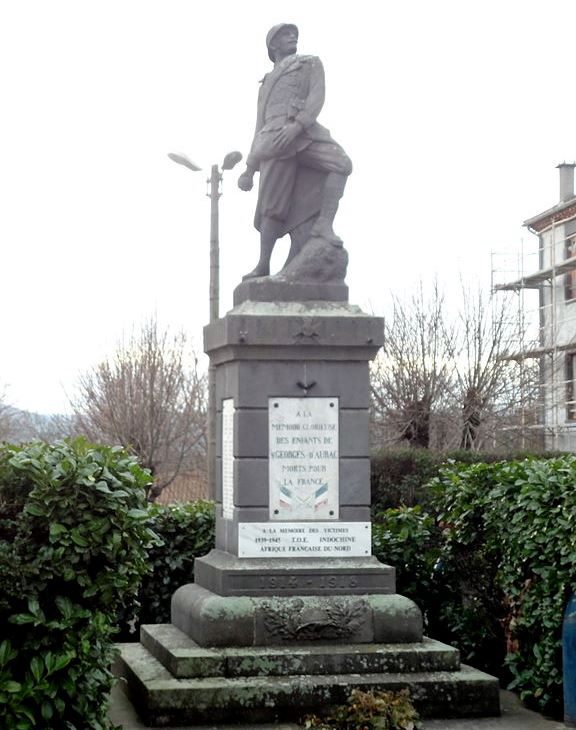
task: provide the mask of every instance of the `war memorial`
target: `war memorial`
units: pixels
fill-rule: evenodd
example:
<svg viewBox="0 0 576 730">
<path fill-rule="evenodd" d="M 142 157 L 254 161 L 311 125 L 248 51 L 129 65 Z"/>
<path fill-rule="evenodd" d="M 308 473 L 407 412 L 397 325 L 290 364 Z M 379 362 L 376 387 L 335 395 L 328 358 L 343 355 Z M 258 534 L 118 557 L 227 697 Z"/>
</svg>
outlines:
<svg viewBox="0 0 576 730">
<path fill-rule="evenodd" d="M 349 254 L 332 226 L 352 165 L 343 149 L 317 120 L 324 98 L 324 72 L 320 58 L 297 54 L 298 29 L 283 23 L 267 33 L 266 45 L 273 68 L 263 80 L 258 100 L 256 133 L 238 186 L 249 191 L 258 172 L 259 186 L 255 224 L 260 236 L 260 254 L 256 265 L 235 288 L 233 310 L 205 328 L 205 349 L 215 370 L 217 415 L 216 548 L 195 563 L 194 582 L 179 588 L 172 598 L 171 624 L 143 626 L 140 644 L 123 645 L 122 668 L 129 696 L 144 722 L 151 726 L 239 722 L 262 723 L 290 720 L 345 702 L 351 689 L 410 689 L 413 702 L 425 718 L 499 715 L 498 680 L 461 664 L 456 650 L 423 636 L 422 613 L 413 602 L 395 592 L 395 570 L 371 556 L 369 428 L 369 364 L 383 344 L 383 322 L 349 303 L 345 277 Z M 271 275 L 270 260 L 276 241 L 287 233 L 292 241 L 288 258 L 281 271 Z"/>
</svg>

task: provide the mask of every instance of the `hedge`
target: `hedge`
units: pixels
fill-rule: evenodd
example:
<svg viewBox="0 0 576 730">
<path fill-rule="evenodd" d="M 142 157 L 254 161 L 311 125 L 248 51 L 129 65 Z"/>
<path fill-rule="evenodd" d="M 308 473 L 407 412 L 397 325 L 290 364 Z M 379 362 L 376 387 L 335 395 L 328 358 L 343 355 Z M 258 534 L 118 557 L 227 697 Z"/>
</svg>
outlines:
<svg viewBox="0 0 576 730">
<path fill-rule="evenodd" d="M 541 711 L 560 714 L 562 706 L 561 628 L 566 601 L 576 588 L 576 459 L 573 455 L 550 459 L 529 459 L 491 464 L 447 465 L 427 486 L 428 493 L 434 497 L 435 516 L 418 506 L 391 509 L 381 514 L 380 524 L 374 525 L 374 551 L 380 559 L 397 565 L 398 573 L 398 592 L 408 594 L 424 609 L 429 635 L 457 645 L 470 663 L 509 678 L 511 688 L 519 692 L 521 698 Z"/>
<path fill-rule="evenodd" d="M 544 710 L 554 710 L 561 706 L 562 696 L 561 630 L 564 608 L 569 597 L 576 588 L 576 459 L 573 455 L 554 459 L 480 465 L 464 470 L 453 468 L 444 470 L 434 486 L 443 494 L 444 512 L 442 516 L 447 546 L 456 553 L 464 546 L 476 543 L 496 566 L 495 579 L 504 596 L 506 608 L 505 630 L 508 648 L 506 662 L 513 676 L 511 687 L 519 691 L 522 698 L 531 701 Z"/>
<path fill-rule="evenodd" d="M 137 601 L 124 610 L 119 621 L 122 630 L 121 639 L 125 641 L 134 641 L 138 639 L 138 629 L 141 624 L 170 622 L 170 609 L 171 597 L 177 588 L 194 580 L 194 559 L 208 553 L 214 546 L 214 535 L 215 519 L 213 503 L 206 501 L 198 501 L 186 504 L 175 504 L 166 506 L 157 504 L 150 505 L 148 515 L 148 525 L 158 537 L 158 542 L 150 547 L 147 556 L 149 571 L 142 579 Z"/>
<path fill-rule="evenodd" d="M 427 449 L 395 448 L 376 451 L 371 457 L 371 486 L 372 512 L 374 519 L 382 510 L 404 506 L 412 507 L 418 504 L 425 506 L 431 505 L 432 497 L 427 487 L 428 482 L 439 474 L 444 465 L 452 462 L 461 464 L 484 463 L 493 463 L 503 461 L 520 461 L 526 458 L 533 458 L 537 455 L 524 452 L 497 453 L 491 452 L 476 452 L 465 450 L 458 450 L 446 452 L 439 452 Z M 563 455 L 559 452 L 547 452 L 536 456 L 541 459 L 556 458 Z"/>
<path fill-rule="evenodd" d="M 126 602 L 134 602 L 142 576 L 148 571 L 147 550 L 157 541 L 147 524 L 145 489 L 150 484 L 150 476 L 122 449 L 92 446 L 81 439 L 54 444 L 34 443 L 23 446 L 0 445 L 0 623 L 5 629 L 0 642 L 0 725 L 17 730 L 40 727 L 44 730 L 99 730 L 111 727 L 106 715 L 112 681 L 111 666 L 116 654 L 113 639 L 118 616 Z"/>
</svg>

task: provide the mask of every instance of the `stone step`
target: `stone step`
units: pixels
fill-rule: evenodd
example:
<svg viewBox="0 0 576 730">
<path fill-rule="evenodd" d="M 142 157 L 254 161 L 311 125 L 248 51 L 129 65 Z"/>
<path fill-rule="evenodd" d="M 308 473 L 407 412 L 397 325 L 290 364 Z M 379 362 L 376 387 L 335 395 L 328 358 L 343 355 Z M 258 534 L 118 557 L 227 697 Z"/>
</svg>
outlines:
<svg viewBox="0 0 576 730">
<path fill-rule="evenodd" d="M 298 721 L 303 715 L 346 702 L 352 689 L 372 690 L 408 688 L 415 705 L 424 717 L 470 717 L 499 715 L 499 689 L 497 679 L 463 665 L 459 671 L 407 672 L 278 676 L 175 678 L 142 644 L 123 644 L 117 670 L 127 680 L 126 689 L 130 698 L 142 720 L 150 727 L 167 727 L 171 725 L 236 722 L 260 723 L 282 721 Z"/>
<path fill-rule="evenodd" d="M 141 629 L 141 642 L 176 678 L 211 677 L 243 677 L 263 675 L 269 676 L 401 672 L 455 671 L 459 670 L 459 654 L 457 650 L 442 643 L 425 638 L 423 642 L 403 644 L 382 644 L 320 645 L 316 644 L 272 647 L 234 647 L 222 649 L 212 649 L 199 646 L 185 634 L 171 624 L 144 625 Z"/>
</svg>

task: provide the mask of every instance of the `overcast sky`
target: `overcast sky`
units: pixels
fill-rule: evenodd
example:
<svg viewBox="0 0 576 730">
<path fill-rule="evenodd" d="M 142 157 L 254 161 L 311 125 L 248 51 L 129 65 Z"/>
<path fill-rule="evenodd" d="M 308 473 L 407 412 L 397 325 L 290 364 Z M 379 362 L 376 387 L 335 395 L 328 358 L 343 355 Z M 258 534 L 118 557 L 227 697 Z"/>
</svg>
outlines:
<svg viewBox="0 0 576 730">
<path fill-rule="evenodd" d="M 167 152 L 182 150 L 206 170 L 232 149 L 248 152 L 254 125 L 258 82 L 270 68 L 264 40 L 269 27 L 278 22 L 295 22 L 300 28 L 299 52 L 320 55 L 326 71 L 327 101 L 319 119 L 350 154 L 355 166 L 335 226 L 350 254 L 348 279 L 351 302 L 384 315 L 389 295 L 410 292 L 418 281 L 437 277 L 450 290 L 460 277 L 490 282 L 490 252 L 534 247 L 537 240 L 522 227 L 522 221 L 558 202 L 557 163 L 576 159 L 576 97 L 574 90 L 576 3 L 572 0 L 447 0 L 324 2 L 142 0 L 5 0 L 0 5 L 0 94 L 0 221 L 2 326 L 0 376 L 12 404 L 45 413 L 65 410 L 77 375 L 106 355 L 123 333 L 155 311 L 161 322 L 185 328 L 201 347 L 201 332 L 208 315 L 209 200 L 205 197 L 207 173 L 194 173 L 169 161 Z M 232 307 L 232 289 L 257 260 L 258 238 L 252 224 L 256 192 L 242 193 L 235 184 L 242 165 L 225 174 L 221 211 L 221 312 Z M 287 241 L 278 245 L 277 268 L 286 254 Z"/>
</svg>

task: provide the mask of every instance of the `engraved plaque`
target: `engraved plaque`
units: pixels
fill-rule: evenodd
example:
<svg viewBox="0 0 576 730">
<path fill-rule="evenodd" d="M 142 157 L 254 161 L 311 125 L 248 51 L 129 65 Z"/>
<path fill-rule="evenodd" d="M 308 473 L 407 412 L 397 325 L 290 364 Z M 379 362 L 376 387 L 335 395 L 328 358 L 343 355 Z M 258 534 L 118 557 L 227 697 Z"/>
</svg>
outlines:
<svg viewBox="0 0 576 730">
<path fill-rule="evenodd" d="M 277 572 L 271 567 L 257 575 L 233 575 L 229 576 L 230 593 L 242 595 L 264 595 L 268 594 L 279 595 L 314 595 L 324 593 L 335 594 L 358 593 L 371 593 L 375 592 L 374 580 L 372 576 L 353 571 L 328 573 L 310 572 L 289 575 L 285 572 Z"/>
<path fill-rule="evenodd" d="M 234 434 L 234 402 L 231 398 L 222 400 L 222 514 L 224 519 L 233 519 L 233 514 L 234 467 L 234 454 L 233 450 Z"/>
<path fill-rule="evenodd" d="M 337 520 L 339 513 L 339 411 L 338 398 L 269 398 L 269 470 L 270 520 Z"/>
<path fill-rule="evenodd" d="M 299 558 L 306 557 L 356 557 L 371 555 L 371 522 L 322 522 L 318 523 L 304 522 L 239 523 L 238 557 L 262 557 Z"/>
</svg>

